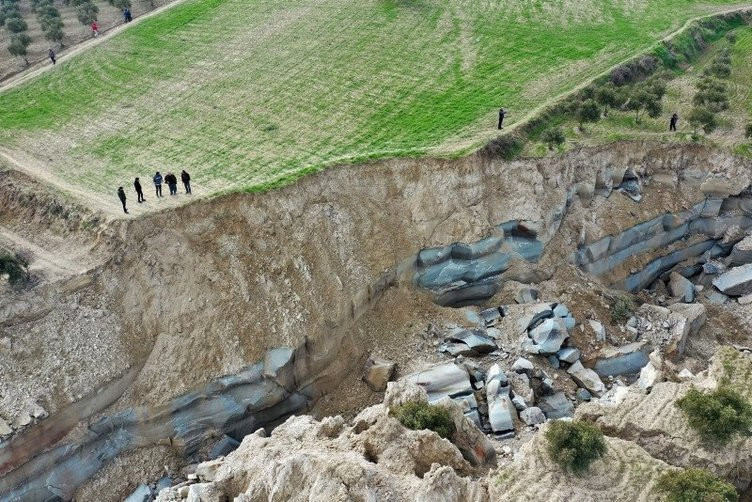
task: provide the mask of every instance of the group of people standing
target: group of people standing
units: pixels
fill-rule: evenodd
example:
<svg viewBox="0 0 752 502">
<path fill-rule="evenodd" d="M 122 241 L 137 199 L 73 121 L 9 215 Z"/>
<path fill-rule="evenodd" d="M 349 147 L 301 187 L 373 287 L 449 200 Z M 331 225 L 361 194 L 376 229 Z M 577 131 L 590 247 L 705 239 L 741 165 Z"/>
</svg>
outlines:
<svg viewBox="0 0 752 502">
<path fill-rule="evenodd" d="M 162 186 L 165 182 L 168 186 L 170 195 L 177 195 L 178 188 L 177 187 L 178 181 L 176 176 L 172 173 L 167 173 L 164 177 L 158 170 L 153 177 L 153 181 L 155 188 L 155 193 L 157 198 L 162 198 Z M 186 170 L 182 170 L 181 174 L 181 178 L 186 194 L 192 194 L 190 183 L 191 179 L 190 175 Z M 139 203 L 145 202 L 145 199 L 139 177 L 136 177 L 133 184 L 137 195 L 137 199 Z M 122 186 L 117 189 L 118 197 L 122 204 L 124 212 L 128 215 L 128 210 L 126 206 L 127 197 Z"/>
</svg>

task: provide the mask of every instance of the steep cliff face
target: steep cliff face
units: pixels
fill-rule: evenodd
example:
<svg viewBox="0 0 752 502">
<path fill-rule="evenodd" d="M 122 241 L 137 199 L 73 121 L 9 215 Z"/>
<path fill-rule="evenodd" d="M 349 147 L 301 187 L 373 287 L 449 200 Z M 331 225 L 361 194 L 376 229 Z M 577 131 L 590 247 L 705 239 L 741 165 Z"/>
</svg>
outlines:
<svg viewBox="0 0 752 502">
<path fill-rule="evenodd" d="M 92 245 L 97 253 L 87 274 L 39 286 L 32 292 L 7 291 L 0 305 L 0 337 L 9 339 L 8 350 L 0 351 L 0 364 L 9 369 L 1 384 L 4 419 L 13 424 L 32 401 L 43 405 L 53 420 L 62 409 L 132 369 L 132 382 L 125 391 L 89 410 L 93 418 L 114 399 L 107 416 L 133 406 L 168 407 L 176 396 L 204 388 L 208 382 L 263 360 L 268 350 L 276 347 L 303 348 L 326 377 L 318 378 L 318 370 L 307 373 L 316 388 L 312 399 L 331 389 L 364 355 L 365 346 L 354 326 L 388 288 L 398 285 L 425 288 L 441 302 L 474 301 L 493 295 L 504 280 L 538 281 L 550 277 L 564 264 L 574 263 L 588 271 L 589 257 L 605 246 L 610 257 L 640 244 L 639 256 L 593 272 L 613 284 L 665 253 L 666 242 L 645 244 L 645 232 L 630 229 L 639 223 L 660 219 L 661 235 L 667 231 L 664 219 L 684 211 L 742 195 L 750 180 L 749 161 L 701 147 L 623 143 L 604 148 L 578 150 L 560 157 L 506 162 L 477 155 L 457 160 L 398 160 L 332 169 L 303 179 L 296 185 L 265 194 L 236 194 L 113 225 Z M 718 203 L 718 209 L 745 219 L 746 204 Z M 102 358 L 103 364 L 68 365 L 80 353 Z M 17 198 L 0 198 L 17 215 L 14 226 L 25 217 Z M 680 247 L 694 244 L 689 229 L 669 244 Z M 69 430 L 62 426 L 48 441 L 56 440 Z M 611 249 L 602 241 L 627 243 Z M 480 283 L 481 293 L 464 294 Z M 642 200 L 634 201 L 635 183 Z"/>
</svg>

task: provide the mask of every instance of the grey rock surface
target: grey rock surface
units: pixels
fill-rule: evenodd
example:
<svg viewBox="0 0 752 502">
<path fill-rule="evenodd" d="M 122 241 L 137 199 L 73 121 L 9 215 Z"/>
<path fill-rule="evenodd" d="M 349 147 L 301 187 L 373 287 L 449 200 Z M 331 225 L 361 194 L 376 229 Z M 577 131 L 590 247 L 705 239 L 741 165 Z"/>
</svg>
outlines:
<svg viewBox="0 0 752 502">
<path fill-rule="evenodd" d="M 713 285 L 720 290 L 723 294 L 731 296 L 742 296 L 752 293 L 752 263 L 735 267 L 717 277 L 713 281 Z"/>
<path fill-rule="evenodd" d="M 548 419 L 555 419 L 568 417 L 572 417 L 574 413 L 574 406 L 566 396 L 562 390 L 551 395 L 540 397 L 537 404 Z"/>
</svg>

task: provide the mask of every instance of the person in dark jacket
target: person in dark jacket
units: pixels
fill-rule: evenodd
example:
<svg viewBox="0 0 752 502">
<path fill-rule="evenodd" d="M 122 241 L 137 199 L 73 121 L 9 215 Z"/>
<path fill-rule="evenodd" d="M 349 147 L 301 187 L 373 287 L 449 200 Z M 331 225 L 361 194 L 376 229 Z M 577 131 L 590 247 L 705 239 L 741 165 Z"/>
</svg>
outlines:
<svg viewBox="0 0 752 502">
<path fill-rule="evenodd" d="M 177 180 L 176 176 L 172 173 L 168 173 L 165 178 L 165 182 L 168 184 L 170 195 L 177 195 Z"/>
<path fill-rule="evenodd" d="M 153 179 L 156 191 L 156 196 L 158 197 L 162 197 L 162 186 L 163 178 L 161 174 L 157 171 Z"/>
<path fill-rule="evenodd" d="M 53 65 L 57 64 L 56 63 L 56 55 L 53 49 L 51 48 L 50 47 L 48 54 L 50 60 L 52 61 Z"/>
<path fill-rule="evenodd" d="M 505 118 L 506 112 L 505 108 L 500 108 L 499 111 L 498 128 L 500 131 L 503 127 L 503 122 Z"/>
<path fill-rule="evenodd" d="M 184 185 L 186 195 L 187 194 L 191 194 L 190 180 L 190 176 L 188 172 L 184 170 L 182 170 L 181 175 L 181 180 Z"/>
<path fill-rule="evenodd" d="M 123 14 L 125 23 L 128 23 L 132 21 L 132 16 L 131 11 L 127 8 L 126 7 L 123 11 Z"/>
<path fill-rule="evenodd" d="M 674 131 L 673 132 L 677 131 L 677 126 L 676 128 L 679 118 L 679 117 L 677 113 L 675 113 L 671 116 L 670 121 L 670 131 Z"/>
<path fill-rule="evenodd" d="M 145 201 L 145 200 L 140 182 L 139 177 L 136 177 L 134 181 L 134 188 L 137 194 L 138 199 L 138 203 L 141 203 Z"/>
<path fill-rule="evenodd" d="M 126 195 L 122 186 L 120 188 L 119 186 L 117 193 L 120 200 L 122 204 L 123 209 L 126 214 L 128 214 L 128 211 L 126 207 Z"/>
</svg>

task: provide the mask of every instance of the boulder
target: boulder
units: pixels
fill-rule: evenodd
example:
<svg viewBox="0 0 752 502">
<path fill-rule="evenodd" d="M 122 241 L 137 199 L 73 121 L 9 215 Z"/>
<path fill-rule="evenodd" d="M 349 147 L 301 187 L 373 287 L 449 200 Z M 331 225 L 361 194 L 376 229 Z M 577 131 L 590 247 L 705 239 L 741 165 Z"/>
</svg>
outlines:
<svg viewBox="0 0 752 502">
<path fill-rule="evenodd" d="M 515 330 L 517 334 L 522 334 L 527 332 L 530 328 L 534 328 L 540 322 L 545 319 L 553 317 L 553 312 L 549 303 L 538 303 L 532 304 L 519 305 L 515 309 L 510 308 L 509 317 L 513 319 L 515 323 Z"/>
<path fill-rule="evenodd" d="M 214 444 L 209 453 L 209 459 L 215 459 L 227 455 L 231 452 L 235 450 L 240 444 L 238 441 L 226 435 L 224 435 L 218 442 Z"/>
<path fill-rule="evenodd" d="M 152 492 L 148 485 L 140 484 L 133 493 L 124 499 L 124 502 L 149 502 L 152 498 Z"/>
<path fill-rule="evenodd" d="M 561 347 L 564 342 L 569 336 L 563 320 L 559 319 L 546 319 L 537 326 L 529 331 L 529 336 L 532 340 L 536 351 L 532 353 L 546 355 L 555 354 Z"/>
<path fill-rule="evenodd" d="M 497 307 L 493 308 L 485 309 L 478 314 L 485 324 L 486 327 L 490 327 L 495 325 L 502 316 L 501 310 Z"/>
<path fill-rule="evenodd" d="M 690 303 L 694 300 L 694 285 L 687 279 L 681 275 L 675 272 L 671 272 L 668 285 L 670 294 L 676 298 L 683 302 Z"/>
<path fill-rule="evenodd" d="M 713 285 L 725 295 L 736 296 L 742 296 L 752 293 L 752 263 L 735 267 L 720 275 L 713 280 Z"/>
<path fill-rule="evenodd" d="M 474 466 L 486 466 L 495 464 L 496 458 L 496 453 L 493 445 L 483 432 L 477 427 L 475 422 L 466 416 L 460 406 L 449 397 L 445 397 L 438 401 L 435 405 L 445 408 L 449 413 L 453 420 L 455 427 L 455 431 L 450 440 L 460 451 L 463 457 Z"/>
<path fill-rule="evenodd" d="M 591 369 L 585 368 L 579 360 L 571 365 L 567 372 L 578 385 L 587 389 L 594 396 L 599 397 L 606 392 L 606 388 L 597 373 Z"/>
<path fill-rule="evenodd" d="M 748 294 L 740 297 L 737 300 L 740 305 L 745 305 L 752 304 L 752 294 Z"/>
<path fill-rule="evenodd" d="M 681 303 L 672 305 L 668 308 L 672 311 L 685 317 L 689 324 L 689 336 L 696 334 L 699 331 L 706 321 L 706 309 L 704 305 L 700 303 L 682 304 Z"/>
<path fill-rule="evenodd" d="M 161 490 L 166 489 L 172 486 L 172 479 L 168 476 L 163 476 L 163 477 L 159 479 L 156 483 L 155 488 L 155 493 L 157 493 L 158 494 Z"/>
<path fill-rule="evenodd" d="M 508 378 L 509 384 L 513 393 L 523 399 L 526 404 L 529 404 L 533 402 L 535 395 L 530 383 L 528 375 L 524 373 L 517 373 L 511 372 Z"/>
<path fill-rule="evenodd" d="M 727 295 L 720 293 L 716 291 L 711 291 L 706 297 L 708 302 L 712 304 L 718 305 L 722 305 L 726 303 L 729 299 Z"/>
<path fill-rule="evenodd" d="M 365 365 L 363 379 L 371 390 L 378 392 L 384 391 L 389 381 L 393 376 L 396 364 L 390 360 L 384 359 L 372 354 L 368 359 Z"/>
<path fill-rule="evenodd" d="M 538 402 L 538 406 L 543 412 L 548 419 L 556 419 L 568 417 L 572 417 L 574 412 L 574 406 L 566 396 L 564 392 L 560 391 L 550 395 L 541 397 Z"/>
<path fill-rule="evenodd" d="M 602 350 L 596 361 L 594 369 L 599 376 L 614 376 L 634 374 L 640 371 L 648 362 L 649 344 L 644 341 L 631 343 L 617 348 L 607 348 Z"/>
<path fill-rule="evenodd" d="M 734 245 L 729 257 L 729 262 L 733 265 L 740 265 L 752 263 L 752 235 L 746 237 Z"/>
<path fill-rule="evenodd" d="M 563 304 L 559 303 L 553 308 L 553 315 L 556 317 L 564 318 L 570 316 L 570 312 L 567 307 Z"/>
<path fill-rule="evenodd" d="M 537 301 L 540 295 L 539 291 L 537 289 L 529 287 L 521 287 L 517 292 L 515 297 L 515 301 L 519 304 L 531 303 Z"/>
<path fill-rule="evenodd" d="M 640 376 L 637 382 L 637 386 L 642 390 L 646 391 L 650 391 L 656 383 L 658 383 L 664 380 L 663 373 L 659 369 L 654 366 L 652 362 L 648 362 L 642 369 L 640 372 Z"/>
<path fill-rule="evenodd" d="M 449 335 L 447 338 L 448 342 L 461 343 L 467 346 L 472 353 L 480 355 L 490 353 L 497 349 L 497 346 L 494 340 L 485 333 L 485 331 L 477 329 L 470 330 L 466 329 Z"/>
<path fill-rule="evenodd" d="M 557 356 L 559 360 L 567 363 L 572 364 L 576 362 L 580 358 L 581 354 L 579 350 L 573 347 L 564 347 L 557 352 Z"/>
<path fill-rule="evenodd" d="M 417 385 L 425 389 L 427 393 L 429 402 L 435 402 L 445 396 L 452 396 L 464 394 L 472 394 L 473 390 L 468 373 L 463 367 L 457 365 L 452 362 L 434 366 L 422 371 L 414 373 L 405 377 L 406 381 Z"/>
<path fill-rule="evenodd" d="M 546 421 L 546 417 L 541 409 L 537 407 L 531 407 L 524 410 L 520 413 L 520 417 L 523 422 L 528 425 L 535 425 L 544 423 Z"/>
<path fill-rule="evenodd" d="M 596 336 L 596 341 L 601 341 L 601 342 L 606 340 L 606 332 L 605 328 L 602 323 L 596 320 L 591 319 L 589 322 L 590 326 L 594 332 Z"/>
<path fill-rule="evenodd" d="M 580 401 L 584 401 L 586 402 L 591 400 L 592 396 L 590 392 L 586 389 L 582 388 L 578 388 L 576 392 L 576 398 Z"/>
<path fill-rule="evenodd" d="M 502 393 L 494 396 L 488 396 L 488 410 L 489 422 L 493 431 L 498 434 L 502 434 L 510 431 L 514 431 L 514 424 L 517 417 L 517 411 L 509 396 Z"/>
<path fill-rule="evenodd" d="M 511 370 L 518 373 L 531 373 L 534 369 L 534 365 L 527 359 L 523 358 L 519 358 L 512 364 Z"/>
</svg>

